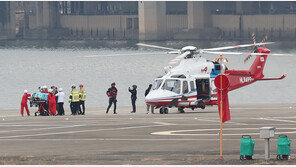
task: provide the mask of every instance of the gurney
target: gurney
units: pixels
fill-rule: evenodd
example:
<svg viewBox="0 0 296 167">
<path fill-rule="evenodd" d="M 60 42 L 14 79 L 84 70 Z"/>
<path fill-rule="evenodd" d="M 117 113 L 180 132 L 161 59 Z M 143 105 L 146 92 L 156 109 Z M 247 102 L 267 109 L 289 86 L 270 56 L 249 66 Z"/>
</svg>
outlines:
<svg viewBox="0 0 296 167">
<path fill-rule="evenodd" d="M 35 116 L 41 115 L 42 116 L 48 116 L 49 114 L 47 102 L 47 98 L 48 94 L 46 93 L 36 92 L 38 93 L 33 93 L 31 96 L 30 103 L 30 107 L 34 107 L 32 106 L 38 107 L 38 109 L 35 113 Z"/>
</svg>

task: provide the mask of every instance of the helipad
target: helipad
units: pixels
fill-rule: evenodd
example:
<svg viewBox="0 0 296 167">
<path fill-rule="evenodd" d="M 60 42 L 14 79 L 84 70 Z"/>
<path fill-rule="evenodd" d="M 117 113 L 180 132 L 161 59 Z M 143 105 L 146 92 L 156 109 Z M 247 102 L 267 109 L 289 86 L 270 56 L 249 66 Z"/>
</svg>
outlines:
<svg viewBox="0 0 296 167">
<path fill-rule="evenodd" d="M 164 115 L 156 114 L 146 114 L 144 107 L 139 107 L 137 114 L 129 114 L 130 108 L 124 107 L 119 108 L 118 115 L 109 114 L 105 115 L 104 108 L 88 109 L 86 116 L 72 116 L 68 115 L 60 117 L 59 116 L 51 117 L 20 117 L 18 111 L 13 110 L 0 112 L 0 155 L 2 164 L 99 164 L 103 165 L 110 164 L 241 164 L 264 163 L 264 142 L 258 136 L 259 128 L 265 126 L 272 126 L 276 127 L 276 137 L 271 140 L 271 158 L 275 158 L 277 146 L 277 140 L 276 138 L 278 134 L 286 134 L 292 140 L 291 149 L 291 161 L 287 162 L 280 162 L 274 161 L 275 164 L 291 163 L 295 163 L 295 146 L 294 141 L 296 137 L 296 110 L 293 104 L 267 104 L 263 105 L 231 105 L 231 121 L 223 124 L 223 145 L 224 161 L 217 161 L 219 154 L 219 137 L 220 121 L 215 107 L 205 109 L 201 111 L 193 112 L 189 110 L 184 114 L 180 114 L 173 110 L 168 114 Z M 251 135 L 255 142 L 255 153 L 254 157 L 256 161 L 243 162 L 239 161 L 240 143 L 241 135 Z"/>
</svg>

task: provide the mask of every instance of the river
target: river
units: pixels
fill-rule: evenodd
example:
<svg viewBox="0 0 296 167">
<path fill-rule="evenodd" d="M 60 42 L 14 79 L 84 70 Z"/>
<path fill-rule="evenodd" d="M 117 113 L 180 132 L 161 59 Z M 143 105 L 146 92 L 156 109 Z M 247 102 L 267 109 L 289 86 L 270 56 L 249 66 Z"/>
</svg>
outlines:
<svg viewBox="0 0 296 167">
<path fill-rule="evenodd" d="M 106 107 L 109 99 L 106 95 L 106 91 L 112 82 L 115 82 L 118 89 L 118 106 L 130 106 L 130 94 L 128 91 L 128 87 L 134 84 L 138 86 L 138 105 L 144 105 L 144 93 L 149 84 L 153 82 L 154 78 L 164 74 L 164 68 L 170 60 L 177 55 L 166 54 L 163 50 L 139 47 L 135 46 L 136 42 L 120 41 L 15 41 L 2 41 L 0 44 L 0 75 L 2 91 L 0 98 L 0 109 L 18 109 L 20 106 L 21 97 L 25 88 L 31 93 L 36 92 L 38 87 L 44 85 L 62 87 L 68 97 L 72 84 L 78 85 L 83 83 L 87 92 L 87 99 L 86 103 L 87 107 Z M 279 77 L 283 74 L 287 74 L 286 79 L 279 81 L 261 81 L 240 89 L 234 91 L 229 94 L 230 103 L 234 104 L 243 103 L 295 103 L 296 96 L 294 86 L 296 84 L 295 69 L 296 57 L 269 56 L 264 71 L 265 77 Z M 191 45 L 201 48 L 207 48 L 239 44 L 237 41 L 218 42 L 214 41 L 162 41 L 160 42 L 148 42 L 146 43 L 176 48 L 179 49 L 187 45 Z M 296 43 L 284 42 L 279 42 L 275 44 L 268 46 L 272 53 L 285 53 L 296 54 Z M 253 61 L 253 56 L 245 65 L 243 61 L 246 56 L 233 55 L 231 56 L 225 56 L 231 60 L 227 65 L 229 69 L 248 69 Z M 216 55 L 204 55 L 211 60 L 218 56 Z M 249 52 L 252 48 L 237 50 L 240 51 Z"/>
</svg>

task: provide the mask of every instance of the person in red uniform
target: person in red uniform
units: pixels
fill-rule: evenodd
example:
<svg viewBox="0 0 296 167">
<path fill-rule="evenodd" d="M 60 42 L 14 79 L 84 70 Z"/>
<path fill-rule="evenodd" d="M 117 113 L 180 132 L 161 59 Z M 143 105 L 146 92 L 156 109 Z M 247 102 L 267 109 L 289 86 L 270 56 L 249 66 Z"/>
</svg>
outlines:
<svg viewBox="0 0 296 167">
<path fill-rule="evenodd" d="M 21 107 L 21 114 L 23 117 L 23 111 L 25 107 L 28 116 L 30 116 L 30 113 L 27 105 L 27 101 L 31 95 L 30 93 L 29 95 L 27 90 L 24 90 L 24 95 L 22 96 Z"/>
<path fill-rule="evenodd" d="M 49 93 L 49 90 L 48 92 L 47 86 L 44 86 L 44 93 Z"/>
<path fill-rule="evenodd" d="M 55 94 L 54 94 L 52 89 L 49 89 L 49 93 L 47 99 L 48 104 L 49 102 L 49 110 L 51 115 L 56 115 L 56 98 Z"/>
<path fill-rule="evenodd" d="M 47 86 L 42 86 L 41 88 L 41 92 L 44 93 L 49 93 L 48 88 L 47 90 Z"/>
</svg>

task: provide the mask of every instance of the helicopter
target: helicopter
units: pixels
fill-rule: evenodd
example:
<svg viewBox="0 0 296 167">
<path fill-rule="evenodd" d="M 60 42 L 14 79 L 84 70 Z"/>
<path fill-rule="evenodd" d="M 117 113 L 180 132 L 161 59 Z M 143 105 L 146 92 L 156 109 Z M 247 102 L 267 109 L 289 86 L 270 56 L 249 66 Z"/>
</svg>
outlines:
<svg viewBox="0 0 296 167">
<path fill-rule="evenodd" d="M 285 78 L 287 74 L 285 74 L 278 78 L 264 78 L 263 71 L 267 58 L 267 56 L 275 55 L 282 56 L 291 56 L 287 54 L 271 54 L 269 49 L 264 46 L 275 42 L 264 42 L 264 38 L 261 43 L 256 43 L 255 39 L 253 38 L 254 43 L 241 45 L 204 49 L 198 49 L 194 46 L 187 46 L 182 48 L 181 50 L 159 46 L 141 43 L 136 44 L 139 46 L 149 47 L 168 50 L 170 51 L 166 53 L 179 54 L 178 56 L 169 62 L 169 66 L 164 68 L 165 74 L 155 79 L 150 92 L 145 98 L 145 103 L 151 105 L 158 109 L 159 109 L 160 114 L 168 114 L 170 108 L 174 107 L 178 108 L 178 112 L 183 113 L 185 108 L 190 108 L 193 110 L 197 108 L 205 109 L 206 106 L 218 105 L 217 96 L 217 91 L 214 80 L 221 72 L 229 78 L 229 86 L 228 91 L 230 91 L 249 85 L 257 81 L 270 80 L 280 80 Z M 249 69 L 250 70 L 230 70 L 225 64 L 215 60 L 208 60 L 201 55 L 203 54 L 214 54 L 222 56 L 223 55 L 247 55 L 245 62 L 249 60 L 251 56 L 257 56 Z M 222 52 L 222 50 L 242 48 L 245 47 L 254 47 L 252 51 L 248 53 L 234 52 Z"/>
</svg>

